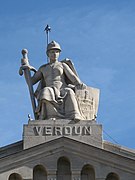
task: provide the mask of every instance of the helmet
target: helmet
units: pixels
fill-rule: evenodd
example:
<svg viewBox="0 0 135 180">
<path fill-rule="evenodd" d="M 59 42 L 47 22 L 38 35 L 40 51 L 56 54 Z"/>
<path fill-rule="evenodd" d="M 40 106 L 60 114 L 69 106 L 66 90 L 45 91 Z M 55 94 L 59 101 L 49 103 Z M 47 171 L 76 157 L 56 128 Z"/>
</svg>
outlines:
<svg viewBox="0 0 135 180">
<path fill-rule="evenodd" d="M 61 48 L 59 44 L 57 42 L 53 41 L 51 42 L 47 45 L 47 49 L 46 53 L 48 53 L 49 50 L 56 49 L 60 51 L 61 53 Z"/>
</svg>

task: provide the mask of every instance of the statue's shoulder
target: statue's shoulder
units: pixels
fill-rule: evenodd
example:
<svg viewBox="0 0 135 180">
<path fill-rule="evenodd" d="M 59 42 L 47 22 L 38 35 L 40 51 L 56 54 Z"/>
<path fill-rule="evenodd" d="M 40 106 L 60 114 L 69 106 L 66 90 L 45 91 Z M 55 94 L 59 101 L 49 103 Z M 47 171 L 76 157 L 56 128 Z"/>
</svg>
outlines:
<svg viewBox="0 0 135 180">
<path fill-rule="evenodd" d="M 47 64 L 45 64 L 39 67 L 39 71 L 41 71 L 48 66 L 48 62 Z"/>
<path fill-rule="evenodd" d="M 75 73 L 75 75 L 79 77 L 73 63 L 70 59 L 67 58 L 65 59 L 61 61 L 59 61 L 63 64 L 65 64 L 69 66 L 71 70 Z"/>
<path fill-rule="evenodd" d="M 70 66 L 70 65 L 74 66 L 72 61 L 70 59 L 66 58 L 60 61 L 62 64 L 66 64 Z"/>
</svg>

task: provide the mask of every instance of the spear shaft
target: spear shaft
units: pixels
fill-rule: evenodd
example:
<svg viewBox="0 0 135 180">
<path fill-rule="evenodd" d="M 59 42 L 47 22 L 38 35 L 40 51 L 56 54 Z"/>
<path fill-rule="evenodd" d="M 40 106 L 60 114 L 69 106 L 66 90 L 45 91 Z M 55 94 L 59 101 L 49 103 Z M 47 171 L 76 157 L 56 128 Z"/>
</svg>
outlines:
<svg viewBox="0 0 135 180">
<path fill-rule="evenodd" d="M 47 46 L 49 43 L 49 32 L 51 31 L 51 27 L 47 24 L 47 26 L 46 26 L 44 31 L 46 31 L 47 37 Z M 47 56 L 47 61 L 49 61 L 48 58 Z"/>
</svg>

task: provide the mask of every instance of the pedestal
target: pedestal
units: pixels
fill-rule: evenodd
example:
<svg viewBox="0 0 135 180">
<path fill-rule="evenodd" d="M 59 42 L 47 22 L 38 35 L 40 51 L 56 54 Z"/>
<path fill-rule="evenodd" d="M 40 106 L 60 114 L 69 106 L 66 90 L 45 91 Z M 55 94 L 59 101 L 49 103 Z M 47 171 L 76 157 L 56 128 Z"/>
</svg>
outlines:
<svg viewBox="0 0 135 180">
<path fill-rule="evenodd" d="M 81 121 L 76 121 L 65 119 L 56 119 L 58 120 L 52 119 L 48 119 L 50 120 L 33 120 L 28 122 L 28 124 L 24 125 L 23 136 L 23 148 L 26 149 L 40 144 L 45 142 L 50 141 L 54 139 L 62 137 L 66 137 L 82 142 L 93 145 L 97 147 L 102 147 L 102 127 L 101 125 L 96 123 L 96 121 L 85 120 Z"/>
</svg>

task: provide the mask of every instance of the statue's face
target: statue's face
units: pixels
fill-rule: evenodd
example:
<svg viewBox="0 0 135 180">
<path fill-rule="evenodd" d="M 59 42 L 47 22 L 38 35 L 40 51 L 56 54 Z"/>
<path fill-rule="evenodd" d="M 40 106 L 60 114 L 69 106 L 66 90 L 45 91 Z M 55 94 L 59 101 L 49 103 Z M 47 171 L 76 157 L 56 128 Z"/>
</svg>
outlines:
<svg viewBox="0 0 135 180">
<path fill-rule="evenodd" d="M 60 51 L 56 49 L 52 49 L 54 50 L 50 50 L 48 53 L 48 56 L 50 60 L 50 62 L 54 62 L 58 60 L 60 53 Z"/>
</svg>

